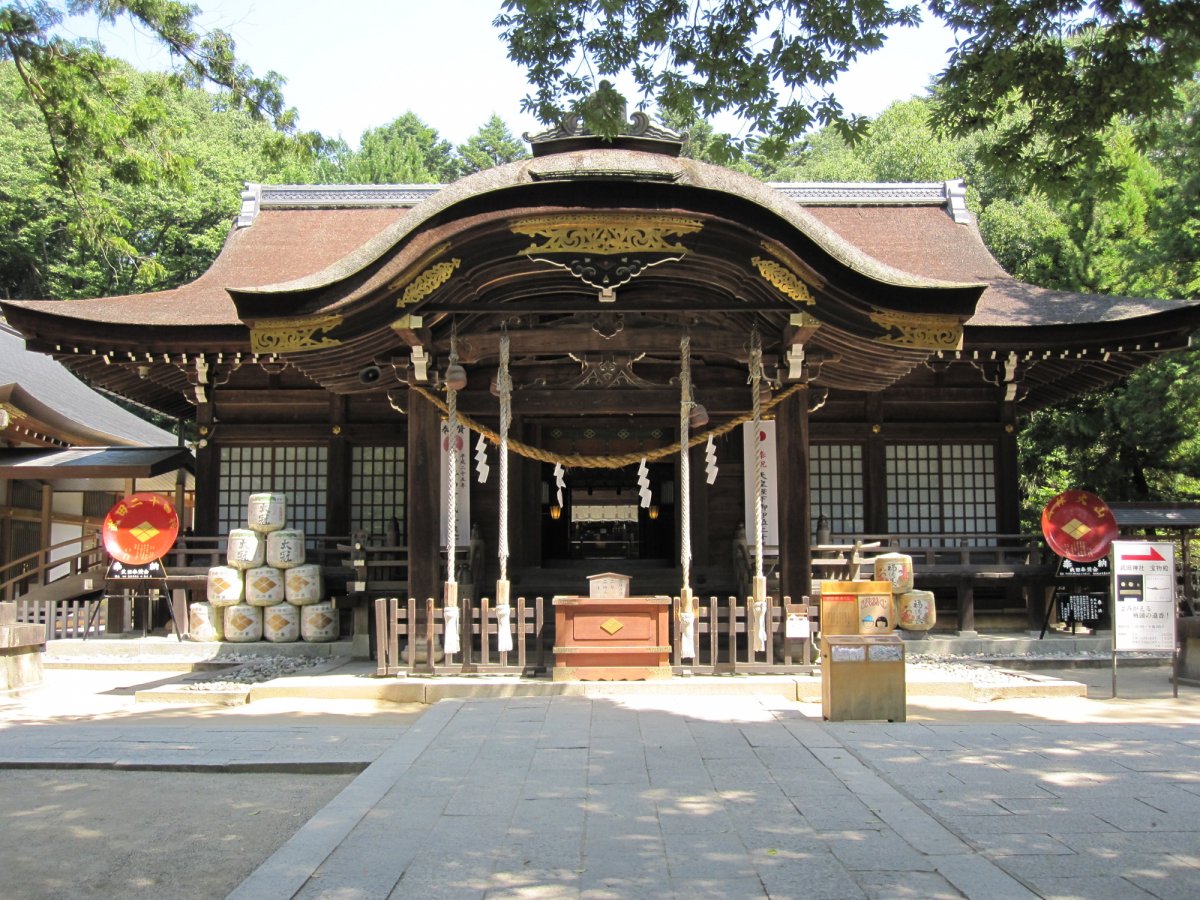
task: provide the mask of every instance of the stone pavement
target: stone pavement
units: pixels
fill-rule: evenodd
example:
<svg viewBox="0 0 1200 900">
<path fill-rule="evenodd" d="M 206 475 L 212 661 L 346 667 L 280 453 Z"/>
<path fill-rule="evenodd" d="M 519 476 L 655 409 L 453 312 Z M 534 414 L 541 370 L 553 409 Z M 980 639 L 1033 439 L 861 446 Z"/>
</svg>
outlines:
<svg viewBox="0 0 1200 900">
<path fill-rule="evenodd" d="M 0 767 L 27 764 L 244 767 L 366 766 L 357 777 L 233 892 L 234 898 L 639 897 L 923 897 L 1197 897 L 1200 889 L 1200 690 L 1184 687 L 1174 701 L 1163 669 L 1121 671 L 1121 700 L 1025 699 L 983 704 L 952 697 L 909 704 L 909 722 L 822 722 L 819 706 L 770 695 L 624 694 L 443 700 L 418 716 L 336 703 L 337 717 L 308 710 L 272 716 L 268 707 L 200 711 L 120 706 L 110 692 L 93 701 L 115 704 L 108 715 L 88 716 L 85 701 L 68 690 L 49 713 L 0 703 Z M 1107 696 L 1107 670 L 1085 673 L 1097 697 Z"/>
</svg>

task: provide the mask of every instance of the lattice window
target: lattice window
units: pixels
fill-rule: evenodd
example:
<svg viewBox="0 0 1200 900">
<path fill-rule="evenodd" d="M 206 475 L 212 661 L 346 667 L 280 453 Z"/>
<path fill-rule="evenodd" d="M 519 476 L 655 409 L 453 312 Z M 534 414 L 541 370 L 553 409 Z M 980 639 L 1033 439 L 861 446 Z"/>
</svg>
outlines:
<svg viewBox="0 0 1200 900">
<path fill-rule="evenodd" d="M 996 528 L 997 504 L 994 445 L 989 444 L 898 444 L 886 446 L 886 497 L 889 533 L 962 534 L 994 532 Z"/>
<path fill-rule="evenodd" d="M 327 447 L 273 446 L 269 447 L 222 447 L 219 498 L 219 526 L 221 535 L 232 529 L 246 527 L 247 502 L 250 494 L 269 491 L 286 494 L 288 498 L 288 527 L 303 530 L 308 537 L 325 535 L 328 474 Z"/>
<path fill-rule="evenodd" d="M 38 482 L 15 480 L 10 483 L 10 494 L 9 505 L 23 509 L 40 510 L 42 506 L 43 494 L 42 485 Z"/>
<path fill-rule="evenodd" d="M 816 533 L 817 521 L 822 513 L 829 520 L 832 533 L 839 536 L 861 534 L 864 529 L 864 483 L 862 446 L 855 444 L 813 444 L 810 448 L 810 506 L 812 518 L 812 534 Z"/>
<path fill-rule="evenodd" d="M 351 494 L 351 530 L 364 529 L 376 540 L 381 541 L 387 538 L 394 521 L 402 543 L 405 539 L 405 448 L 401 446 L 354 446 L 352 451 Z"/>
</svg>

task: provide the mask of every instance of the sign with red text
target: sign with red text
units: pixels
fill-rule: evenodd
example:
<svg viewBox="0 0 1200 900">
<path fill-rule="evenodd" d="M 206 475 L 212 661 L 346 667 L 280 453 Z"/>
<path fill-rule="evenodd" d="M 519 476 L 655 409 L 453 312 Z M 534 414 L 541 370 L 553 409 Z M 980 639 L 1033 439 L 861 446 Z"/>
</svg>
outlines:
<svg viewBox="0 0 1200 900">
<path fill-rule="evenodd" d="M 1113 575 L 1113 609 L 1114 651 L 1161 651 L 1172 652 L 1175 648 L 1176 615 L 1174 545 L 1168 542 L 1113 541 L 1112 545 Z"/>
<path fill-rule="evenodd" d="M 746 537 L 750 545 L 754 546 L 755 505 L 762 502 L 763 544 L 771 548 L 778 544 L 778 470 L 776 452 L 775 421 L 762 421 L 757 430 L 751 422 L 743 426 L 744 467 L 744 509 Z M 758 467 L 759 477 L 755 484 L 755 457 L 759 459 Z"/>
<path fill-rule="evenodd" d="M 126 565 L 140 566 L 161 558 L 172 548 L 178 534 L 180 522 L 174 506 L 164 497 L 150 493 L 135 493 L 123 499 L 109 510 L 102 526 L 102 543 L 112 558 Z"/>
</svg>

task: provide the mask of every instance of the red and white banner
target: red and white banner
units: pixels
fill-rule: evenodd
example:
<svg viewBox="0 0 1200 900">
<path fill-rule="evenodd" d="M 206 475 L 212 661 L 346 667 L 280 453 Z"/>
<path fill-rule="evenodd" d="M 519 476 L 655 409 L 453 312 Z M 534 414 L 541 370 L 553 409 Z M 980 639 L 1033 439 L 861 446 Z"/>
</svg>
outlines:
<svg viewBox="0 0 1200 900">
<path fill-rule="evenodd" d="M 763 545 L 775 548 L 778 544 L 778 476 L 775 421 L 762 421 L 756 434 L 753 423 L 743 425 L 744 464 L 744 515 L 747 541 L 752 547 L 754 543 L 755 505 L 756 491 L 763 503 Z M 756 455 L 761 459 L 761 473 L 759 484 L 755 485 Z"/>
</svg>

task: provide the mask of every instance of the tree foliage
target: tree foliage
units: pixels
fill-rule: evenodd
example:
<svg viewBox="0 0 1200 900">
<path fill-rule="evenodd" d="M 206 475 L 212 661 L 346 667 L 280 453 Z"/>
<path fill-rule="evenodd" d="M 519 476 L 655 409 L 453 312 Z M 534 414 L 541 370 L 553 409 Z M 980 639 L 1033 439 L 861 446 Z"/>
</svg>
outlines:
<svg viewBox="0 0 1200 900">
<path fill-rule="evenodd" d="M 103 198 L 105 240 L 96 242 L 90 230 L 102 223 L 83 219 L 71 186 L 62 184 L 51 140 L 40 113 L 11 62 L 0 63 L 0 294 L 7 297 L 62 298 L 138 292 L 172 286 L 199 276 L 209 265 L 225 239 L 244 181 L 308 181 L 313 167 L 311 146 L 290 141 L 281 144 L 274 128 L 237 109 L 227 109 L 209 92 L 193 88 L 173 89 L 164 75 L 138 73 L 123 64 L 113 64 L 135 101 L 142 93 L 155 96 L 164 108 L 165 117 L 138 140 L 153 143 L 156 152 L 176 161 L 176 177 L 158 182 L 130 181 L 121 176 L 120 161 L 102 157 L 89 161 L 78 176 Z"/>
<path fill-rule="evenodd" d="M 347 153 L 342 170 L 343 179 L 349 183 L 400 184 L 444 183 L 457 179 L 461 173 L 461 166 L 451 143 L 441 138 L 436 130 L 425 123 L 415 113 L 407 112 L 391 122 L 363 132 L 358 150 Z"/>
<path fill-rule="evenodd" d="M 464 174 L 480 171 L 526 158 L 530 156 L 524 144 L 513 135 L 504 121 L 494 113 L 466 142 L 458 146 L 457 153 L 460 160 L 460 167 Z"/>
<path fill-rule="evenodd" d="M 177 62 L 173 75 L 175 82 L 196 85 L 208 82 L 222 89 L 229 104 L 284 131 L 293 129 L 296 111 L 284 108 L 282 77 L 272 71 L 260 78 L 236 58 L 234 40 L 224 31 L 201 32 L 194 23 L 199 8 L 176 0 L 70 0 L 65 5 L 47 0 L 13 0 L 0 8 L 0 61 L 11 61 L 27 94 L 43 119 L 58 177 L 69 186 L 82 178 L 92 160 L 99 159 L 113 163 L 114 174 L 129 182 L 143 181 L 171 162 L 148 152 L 142 139 L 167 115 L 161 93 L 134 89 L 125 66 L 105 54 L 103 47 L 92 41 L 66 39 L 53 31 L 69 15 L 91 14 L 110 24 L 123 16 L 157 37 Z"/>
<path fill-rule="evenodd" d="M 689 120 L 731 112 L 751 128 L 748 140 L 725 138 L 709 151 L 719 161 L 757 142 L 760 152 L 775 155 L 815 126 L 829 126 L 845 137 L 861 138 L 867 121 L 846 112 L 833 91 L 837 77 L 856 59 L 883 46 L 890 28 L 917 25 L 921 7 L 876 0 L 524 0 L 506 0 L 496 21 L 513 60 L 526 67 L 533 91 L 523 105 L 546 123 L 559 122 L 568 112 L 579 113 L 594 132 L 611 137 L 618 129 L 625 97 L 607 80 L 623 75 L 633 80 L 640 104 L 655 104 L 664 115 Z M 1067 0 L 1011 0 L 998 4 L 956 0 L 926 0 L 926 13 L 954 28 L 960 38 L 943 74 L 937 114 L 940 125 L 957 136 L 982 128 L 996 128 L 996 138 L 988 147 L 992 162 L 1013 169 L 1033 167 L 1051 181 L 1064 170 L 1100 152 L 1094 136 L 1115 118 L 1157 112 L 1172 104 L 1174 86 L 1200 63 L 1200 0 L 1167 0 L 1137 4 Z"/>
</svg>

